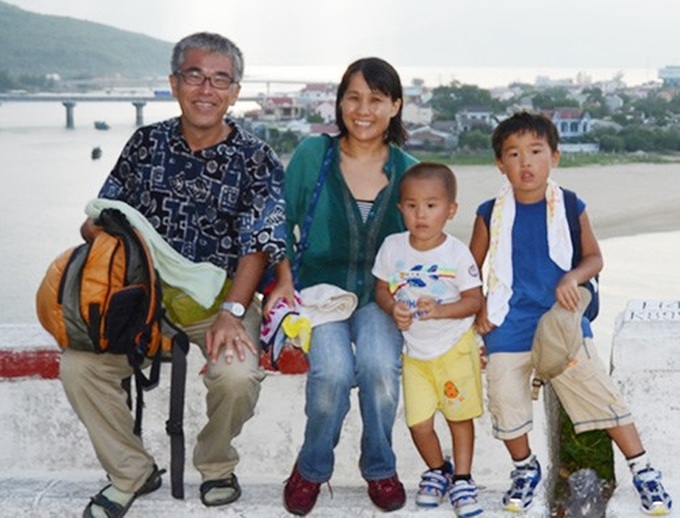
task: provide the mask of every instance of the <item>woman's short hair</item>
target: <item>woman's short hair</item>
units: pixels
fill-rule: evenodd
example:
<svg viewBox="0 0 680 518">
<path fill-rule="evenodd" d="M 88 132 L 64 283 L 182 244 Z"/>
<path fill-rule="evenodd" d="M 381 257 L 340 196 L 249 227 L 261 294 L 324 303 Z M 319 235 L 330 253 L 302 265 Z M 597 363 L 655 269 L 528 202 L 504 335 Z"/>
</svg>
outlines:
<svg viewBox="0 0 680 518">
<path fill-rule="evenodd" d="M 376 90 L 390 97 L 392 101 L 401 101 L 397 114 L 391 119 L 385 136 L 386 143 L 393 143 L 400 146 L 406 142 L 408 134 L 402 122 L 403 92 L 401 82 L 397 71 L 388 63 L 382 59 L 375 57 L 369 57 L 360 59 L 350 64 L 344 73 L 337 91 L 336 102 L 336 123 L 340 131 L 340 136 L 346 136 L 348 132 L 343 120 L 341 102 L 344 95 L 354 74 L 360 72 L 368 85 L 372 90 Z"/>
</svg>

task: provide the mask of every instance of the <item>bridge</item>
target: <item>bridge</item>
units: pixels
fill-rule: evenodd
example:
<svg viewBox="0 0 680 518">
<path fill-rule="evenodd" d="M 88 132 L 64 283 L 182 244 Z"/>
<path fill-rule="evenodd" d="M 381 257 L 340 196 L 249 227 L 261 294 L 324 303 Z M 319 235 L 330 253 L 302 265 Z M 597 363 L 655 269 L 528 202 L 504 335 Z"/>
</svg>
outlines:
<svg viewBox="0 0 680 518">
<path fill-rule="evenodd" d="M 126 102 L 132 104 L 135 109 L 135 122 L 138 127 L 144 125 L 143 109 L 146 104 L 152 102 L 177 102 L 169 91 L 163 90 L 156 94 L 144 95 L 96 94 L 30 94 L 20 93 L 0 94 L 0 104 L 8 102 L 24 102 L 28 103 L 43 102 L 60 102 L 65 107 L 66 113 L 66 128 L 70 129 L 74 129 L 74 110 L 76 105 L 81 102 Z M 238 98 L 241 101 L 254 101 L 261 100 L 262 96 L 243 96 Z"/>
<path fill-rule="evenodd" d="M 158 89 L 148 94 L 127 94 L 113 93 L 109 94 L 67 93 L 41 93 L 33 94 L 22 92 L 0 93 L 0 104 L 10 102 L 60 102 L 66 109 L 66 128 L 74 129 L 74 109 L 78 102 L 126 102 L 132 104 L 135 109 L 135 125 L 140 126 L 144 125 L 143 109 L 146 104 L 152 102 L 176 102 L 170 91 L 166 89 Z M 239 101 L 259 101 L 270 95 L 271 84 L 283 84 L 304 85 L 314 81 L 279 79 L 244 79 L 240 83 L 251 83 L 264 84 L 267 92 L 254 96 L 239 96 Z"/>
</svg>

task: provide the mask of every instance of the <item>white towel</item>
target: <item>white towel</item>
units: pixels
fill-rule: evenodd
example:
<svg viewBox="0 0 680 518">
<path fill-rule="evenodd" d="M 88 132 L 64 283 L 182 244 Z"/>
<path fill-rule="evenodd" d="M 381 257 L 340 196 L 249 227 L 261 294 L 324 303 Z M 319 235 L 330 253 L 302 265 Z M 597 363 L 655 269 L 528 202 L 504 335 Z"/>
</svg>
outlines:
<svg viewBox="0 0 680 518">
<path fill-rule="evenodd" d="M 489 230 L 489 251 L 485 265 L 485 277 L 487 285 L 487 308 L 489 320 L 496 326 L 501 325 L 509 309 L 509 301 L 512 295 L 512 281 L 513 277 L 512 260 L 512 231 L 516 207 L 511 184 L 507 181 L 494 203 Z M 546 190 L 547 234 L 550 258 L 563 270 L 570 271 L 573 251 L 564 202 L 563 192 L 554 180 L 549 180 Z"/>
<path fill-rule="evenodd" d="M 344 320 L 350 317 L 358 304 L 358 298 L 354 293 L 348 292 L 334 285 L 321 283 L 301 290 L 300 297 L 302 302 L 299 308 L 299 312 L 301 316 L 308 318 L 311 323 L 312 327 L 325 323 L 336 321 Z"/>
<path fill-rule="evenodd" d="M 223 286 L 226 278 L 225 270 L 209 262 L 195 263 L 181 255 L 161 237 L 145 217 L 135 209 L 122 201 L 98 198 L 87 203 L 85 213 L 92 218 L 97 218 L 102 210 L 106 208 L 114 208 L 119 210 L 125 215 L 132 226 L 142 234 L 150 251 L 155 266 L 164 282 L 183 291 L 206 309 L 213 305 Z"/>
</svg>

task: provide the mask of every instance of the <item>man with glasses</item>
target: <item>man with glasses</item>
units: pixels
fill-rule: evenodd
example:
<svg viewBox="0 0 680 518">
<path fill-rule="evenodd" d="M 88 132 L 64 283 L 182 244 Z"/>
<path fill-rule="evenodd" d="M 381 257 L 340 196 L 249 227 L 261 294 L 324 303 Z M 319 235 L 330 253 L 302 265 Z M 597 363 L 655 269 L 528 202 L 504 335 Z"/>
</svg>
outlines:
<svg viewBox="0 0 680 518">
<path fill-rule="evenodd" d="M 282 199 L 283 167 L 271 148 L 226 116 L 228 108 L 237 102 L 243 70 L 242 52 L 228 39 L 213 33 L 197 33 L 180 40 L 173 49 L 170 85 L 182 111 L 179 117 L 139 128 L 130 139 L 99 193 L 99 198 L 122 201 L 142 214 L 166 243 L 192 263 L 210 262 L 226 271 L 226 281 L 220 296 L 210 310 L 173 308 L 173 301 L 163 296 L 167 310 L 194 343 L 199 345 L 207 361 L 204 382 L 207 388 L 207 422 L 197 438 L 192 461 L 201 475 L 200 499 L 207 506 L 227 505 L 239 498 L 241 491 L 234 471 L 239 456 L 231 443 L 254 412 L 263 375 L 258 366 L 259 328 L 262 314 L 255 292 L 266 265 L 278 263 L 285 255 L 284 207 Z M 161 471 L 133 431 L 133 422 L 119 381 L 133 373 L 125 356 L 97 354 L 67 349 L 61 360 L 61 378 L 71 405 L 88 430 L 97 456 L 111 482 L 92 498 L 83 515 L 87 517 L 119 517 L 125 514 L 135 498 L 161 487 Z M 96 230 L 95 220 L 88 218 L 81 229 L 84 239 L 91 240 Z"/>
</svg>

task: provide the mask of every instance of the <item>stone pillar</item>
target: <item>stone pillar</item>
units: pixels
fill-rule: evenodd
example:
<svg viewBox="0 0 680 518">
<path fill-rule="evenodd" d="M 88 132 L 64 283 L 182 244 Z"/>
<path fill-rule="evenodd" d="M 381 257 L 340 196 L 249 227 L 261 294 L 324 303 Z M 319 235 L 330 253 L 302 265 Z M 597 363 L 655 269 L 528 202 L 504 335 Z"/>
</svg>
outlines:
<svg viewBox="0 0 680 518">
<path fill-rule="evenodd" d="M 136 111 L 136 116 L 135 123 L 137 127 L 141 127 L 144 123 L 143 118 L 143 109 L 146 103 L 145 101 L 136 101 L 132 103 L 135 107 Z"/>
<path fill-rule="evenodd" d="M 638 300 L 629 302 L 625 311 L 617 319 L 612 348 L 612 374 L 631 410 L 644 447 L 654 467 L 663 473 L 663 483 L 668 491 L 677 501 L 680 476 L 680 467 L 677 462 L 680 457 L 680 442 L 678 438 L 677 428 L 680 421 L 680 299 L 667 301 L 653 300 Z M 607 518 L 630 517 L 630 510 L 639 507 L 639 500 L 631 480 L 631 475 L 623 456 L 615 448 L 615 471 L 618 487 L 608 505 Z"/>
<path fill-rule="evenodd" d="M 66 108 L 66 129 L 74 129 L 74 117 L 73 115 L 76 104 L 74 101 L 65 101 L 61 104 Z"/>
</svg>

